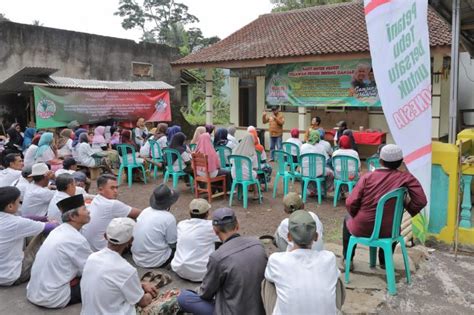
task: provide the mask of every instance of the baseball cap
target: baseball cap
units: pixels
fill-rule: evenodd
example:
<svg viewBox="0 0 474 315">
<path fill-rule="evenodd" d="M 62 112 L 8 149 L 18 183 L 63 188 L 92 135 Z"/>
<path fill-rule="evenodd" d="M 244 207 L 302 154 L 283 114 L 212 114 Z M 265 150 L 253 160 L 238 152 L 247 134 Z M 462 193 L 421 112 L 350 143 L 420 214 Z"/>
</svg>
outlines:
<svg viewBox="0 0 474 315">
<path fill-rule="evenodd" d="M 44 163 L 37 163 L 32 166 L 32 171 L 30 175 L 27 177 L 40 176 L 44 175 L 49 172 L 49 170 L 48 166 Z"/>
<path fill-rule="evenodd" d="M 106 230 L 106 233 L 108 241 L 113 244 L 119 245 L 123 244 L 127 242 L 132 238 L 135 225 L 135 221 L 130 218 L 124 217 L 120 218 L 114 218 L 109 224 Z"/>
<path fill-rule="evenodd" d="M 316 223 L 312 217 L 307 211 L 303 210 L 297 210 L 290 215 L 289 220 L 289 232 L 292 238 L 294 243 L 298 245 L 310 245 L 314 240 L 316 232 Z"/>
<path fill-rule="evenodd" d="M 190 212 L 194 214 L 203 214 L 207 212 L 211 207 L 211 206 L 205 199 L 201 198 L 196 198 L 191 201 L 189 205 Z"/>
<path fill-rule="evenodd" d="M 212 215 L 212 224 L 215 225 L 221 225 L 229 223 L 236 221 L 236 217 L 234 211 L 230 208 L 220 208 L 216 210 L 215 210 Z"/>
<path fill-rule="evenodd" d="M 303 209 L 304 205 L 304 204 L 300 195 L 294 192 L 290 192 L 284 197 L 283 202 L 285 209 L 289 210 L 290 212 L 294 212 L 294 211 Z"/>
<path fill-rule="evenodd" d="M 393 162 L 403 160 L 403 155 L 402 151 L 400 147 L 394 144 L 388 144 L 384 146 L 383 147 L 380 152 L 380 159 L 387 162 Z"/>
</svg>

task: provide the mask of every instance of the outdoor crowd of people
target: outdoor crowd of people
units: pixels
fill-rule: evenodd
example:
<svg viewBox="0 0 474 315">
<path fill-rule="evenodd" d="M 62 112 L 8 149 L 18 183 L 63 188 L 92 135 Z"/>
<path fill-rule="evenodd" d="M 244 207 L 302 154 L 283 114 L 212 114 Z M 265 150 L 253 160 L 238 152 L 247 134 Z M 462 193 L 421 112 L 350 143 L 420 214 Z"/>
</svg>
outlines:
<svg viewBox="0 0 474 315">
<path fill-rule="evenodd" d="M 191 163 L 193 151 L 202 153 L 208 158 L 209 176 L 227 176 L 229 185 L 238 172 L 247 178 L 271 178 L 275 150 L 281 149 L 284 117 L 275 107 L 271 114 L 265 113 L 262 122 L 270 124 L 271 147 L 269 160 L 254 127 L 250 127 L 239 141 L 234 127 L 216 129 L 211 125 L 197 127 L 189 146 L 180 126 L 161 123 L 149 131 L 143 119 L 138 120 L 133 130 L 108 126 L 97 126 L 91 131 L 73 122 L 57 135 L 28 128 L 22 134 L 17 124 L 8 129 L 8 140 L 2 152 L 5 168 L 0 171 L 0 286 L 9 286 L 27 282 L 27 299 L 33 304 L 48 308 L 60 308 L 82 302 L 82 314 L 135 314 L 137 304 L 142 310 L 165 294 L 168 307 L 166 315 L 181 312 L 201 314 L 335 314 L 342 308 L 345 293 L 334 253 L 324 250 L 324 228 L 316 213 L 305 210 L 301 196 L 294 192 L 287 193 L 283 200 L 284 210 L 289 216 L 275 229 L 274 242 L 278 252 L 268 258 L 260 239 L 239 235 L 239 221 L 232 208 L 221 208 L 211 211 L 211 205 L 205 199 L 193 199 L 189 205 L 190 218 L 177 223 L 170 209 L 179 200 L 179 192 L 163 184 L 157 186 L 150 197 L 148 207 L 142 210 L 118 200 L 118 183 L 114 172 L 123 159 L 132 159 L 142 164 L 152 161 L 154 145 L 177 150 L 181 157 L 171 161 L 173 168 L 182 168 L 186 173 L 193 174 Z M 421 185 L 410 173 L 398 170 L 404 159 L 399 146 L 389 144 L 381 147 L 379 153 L 381 168 L 363 175 L 346 199 L 347 216 L 342 224 L 343 254 L 345 260 L 348 242 L 351 235 L 370 237 L 374 227 L 377 201 L 386 193 L 400 187 L 408 188 L 403 205 L 413 217 L 428 203 Z M 336 139 L 337 150 L 324 139 L 325 133 L 319 118 L 315 117 L 304 136 L 304 144 L 299 138 L 299 130 L 292 128 L 290 141 L 299 148 L 300 154 L 317 153 L 325 157 L 326 163 L 319 167 L 329 183 L 342 170 L 330 160 L 338 156 L 351 156 L 357 161 L 348 172 L 359 177 L 360 162 L 353 135 L 344 122 L 339 123 Z M 137 269 L 122 256 L 129 252 L 135 266 L 151 269 L 168 267 L 181 278 L 201 283 L 198 289 L 192 288 L 163 293 L 149 277 L 139 278 Z M 227 146 L 233 154 L 249 157 L 253 168 L 231 166 L 229 171 L 214 150 L 219 146 Z M 89 194 L 90 179 L 78 167 L 102 167 L 106 172 L 97 179 L 97 195 Z M 393 218 L 394 203 L 389 203 L 382 221 L 381 237 L 390 236 Z M 120 143 L 135 147 L 135 156 L 129 156 L 116 148 Z M 300 172 L 307 175 L 310 166 L 302 163 Z M 379 251 L 380 266 L 385 267 L 383 251 Z M 310 187 L 311 193 L 316 193 L 316 187 Z"/>
</svg>

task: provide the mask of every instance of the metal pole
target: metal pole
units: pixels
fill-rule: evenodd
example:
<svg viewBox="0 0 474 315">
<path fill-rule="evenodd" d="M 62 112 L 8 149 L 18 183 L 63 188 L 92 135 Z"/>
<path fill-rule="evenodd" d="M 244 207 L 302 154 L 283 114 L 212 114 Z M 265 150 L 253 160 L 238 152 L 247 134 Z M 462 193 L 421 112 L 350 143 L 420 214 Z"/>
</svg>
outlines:
<svg viewBox="0 0 474 315">
<path fill-rule="evenodd" d="M 452 7 L 452 32 L 451 55 L 451 63 L 450 86 L 449 130 L 449 143 L 455 143 L 457 128 L 457 112 L 458 90 L 459 66 L 459 43 L 460 21 L 460 0 L 453 0 Z"/>
</svg>

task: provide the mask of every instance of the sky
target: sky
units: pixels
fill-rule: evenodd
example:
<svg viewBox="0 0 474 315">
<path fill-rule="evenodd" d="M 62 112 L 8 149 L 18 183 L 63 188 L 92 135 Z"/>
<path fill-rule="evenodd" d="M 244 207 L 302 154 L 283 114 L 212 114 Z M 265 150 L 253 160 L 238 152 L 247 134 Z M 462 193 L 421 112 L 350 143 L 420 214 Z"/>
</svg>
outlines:
<svg viewBox="0 0 474 315">
<path fill-rule="evenodd" d="M 32 24 L 34 20 L 39 20 L 43 26 L 129 39 L 138 41 L 141 35 L 141 30 L 124 30 L 121 25 L 121 18 L 112 14 L 118 9 L 119 0 L 36 0 L 1 0 L 0 13 L 5 14 L 8 19 L 15 22 L 27 24 Z M 272 6 L 269 0 L 179 0 L 189 7 L 189 12 L 199 18 L 200 22 L 193 25 L 201 28 L 205 37 L 217 36 L 222 39 L 236 31 L 262 14 L 270 13 Z"/>
</svg>

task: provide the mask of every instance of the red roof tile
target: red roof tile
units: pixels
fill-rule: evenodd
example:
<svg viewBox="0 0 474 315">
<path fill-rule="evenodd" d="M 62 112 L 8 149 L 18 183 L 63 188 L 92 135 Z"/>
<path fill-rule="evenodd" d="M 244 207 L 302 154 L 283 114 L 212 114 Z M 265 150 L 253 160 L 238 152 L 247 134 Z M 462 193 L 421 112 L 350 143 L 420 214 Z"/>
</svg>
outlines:
<svg viewBox="0 0 474 315">
<path fill-rule="evenodd" d="M 213 45 L 173 62 L 172 65 L 179 66 L 211 63 L 218 63 L 273 58 L 342 53 L 367 52 L 369 48 L 363 6 L 363 2 L 356 2 L 319 6 L 286 12 L 265 14 L 224 39 Z M 429 24 L 431 46 L 441 46 L 450 45 L 451 39 L 451 32 L 449 24 L 442 19 L 433 9 L 429 8 L 428 20 Z"/>
</svg>

